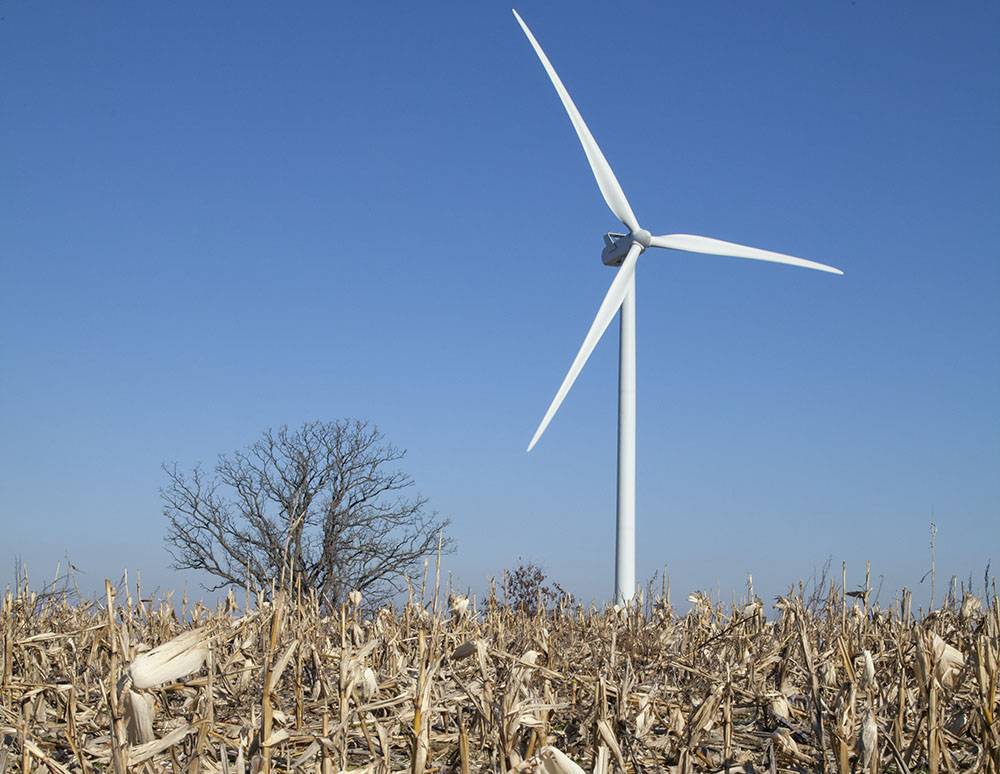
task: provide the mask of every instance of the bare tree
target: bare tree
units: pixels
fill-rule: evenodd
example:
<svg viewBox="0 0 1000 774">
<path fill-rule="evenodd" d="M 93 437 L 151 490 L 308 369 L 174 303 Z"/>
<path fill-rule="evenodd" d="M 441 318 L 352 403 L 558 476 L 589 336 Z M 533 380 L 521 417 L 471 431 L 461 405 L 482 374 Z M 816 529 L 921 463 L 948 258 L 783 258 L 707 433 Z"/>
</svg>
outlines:
<svg viewBox="0 0 1000 774">
<path fill-rule="evenodd" d="M 248 583 L 266 589 L 272 581 L 296 576 L 305 588 L 315 589 L 327 605 L 338 605 L 352 588 L 362 591 L 367 605 L 375 605 L 401 590 L 426 555 L 438 549 L 439 534 L 449 522 L 426 510 L 427 500 L 418 494 L 409 499 L 402 493 L 413 486 L 412 479 L 394 466 L 406 453 L 388 444 L 377 428 L 356 420 L 305 423 L 299 430 L 269 430 L 245 450 L 221 456 L 210 473 L 198 465 L 186 476 L 175 464 L 163 467 L 170 481 L 161 491 L 168 528 L 165 540 L 175 568 L 205 571 L 220 581 L 209 590 Z M 451 539 L 442 538 L 442 549 L 451 550 Z"/>
</svg>

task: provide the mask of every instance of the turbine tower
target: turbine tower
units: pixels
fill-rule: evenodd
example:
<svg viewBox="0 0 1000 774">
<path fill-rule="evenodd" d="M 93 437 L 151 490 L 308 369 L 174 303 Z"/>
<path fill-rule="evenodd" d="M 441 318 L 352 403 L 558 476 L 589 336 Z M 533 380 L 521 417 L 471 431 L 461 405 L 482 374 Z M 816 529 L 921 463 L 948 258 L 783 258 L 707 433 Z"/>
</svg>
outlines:
<svg viewBox="0 0 1000 774">
<path fill-rule="evenodd" d="M 830 266 L 796 257 L 701 236 L 678 234 L 655 236 L 640 226 L 617 179 L 556 72 L 536 39 L 515 9 L 514 15 L 535 51 L 558 94 L 582 145 L 599 188 L 609 208 L 628 230 L 626 234 L 610 233 L 606 235 L 602 259 L 606 265 L 618 267 L 618 271 L 570 368 L 528 446 L 529 453 L 543 434 L 616 312 L 620 315 L 616 560 L 614 599 L 620 603 L 629 603 L 635 592 L 635 505 L 636 423 L 635 276 L 635 265 L 640 254 L 650 246 L 695 253 L 736 257 L 779 263 L 838 274 L 844 273 Z"/>
</svg>

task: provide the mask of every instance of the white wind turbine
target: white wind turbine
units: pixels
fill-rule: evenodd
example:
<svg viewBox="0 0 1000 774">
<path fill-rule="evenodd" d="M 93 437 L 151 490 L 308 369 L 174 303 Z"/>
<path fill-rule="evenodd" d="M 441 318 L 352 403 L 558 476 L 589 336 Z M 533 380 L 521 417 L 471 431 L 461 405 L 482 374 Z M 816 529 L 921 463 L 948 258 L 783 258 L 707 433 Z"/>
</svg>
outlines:
<svg viewBox="0 0 1000 774">
<path fill-rule="evenodd" d="M 640 226 L 612 170 L 550 62 L 530 30 L 515 10 L 514 14 L 550 78 L 577 133 L 604 199 L 614 214 L 629 229 L 627 234 L 608 233 L 604 238 L 606 246 L 601 255 L 605 265 L 620 267 L 570 368 L 528 446 L 530 452 L 549 424 L 614 315 L 620 310 L 617 524 L 616 546 L 615 601 L 628 602 L 635 592 L 635 362 L 635 266 L 639 255 L 648 247 L 668 248 L 688 252 L 762 260 L 841 274 L 839 269 L 804 259 L 706 237 L 683 234 L 655 236 Z"/>
</svg>

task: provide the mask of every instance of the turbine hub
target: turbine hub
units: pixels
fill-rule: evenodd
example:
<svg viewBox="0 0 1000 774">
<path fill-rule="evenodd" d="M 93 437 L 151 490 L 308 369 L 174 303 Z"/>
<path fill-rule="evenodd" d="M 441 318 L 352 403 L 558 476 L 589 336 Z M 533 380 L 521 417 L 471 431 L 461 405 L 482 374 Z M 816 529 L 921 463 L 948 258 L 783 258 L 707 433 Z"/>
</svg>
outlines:
<svg viewBox="0 0 1000 774">
<path fill-rule="evenodd" d="M 602 260 L 605 265 L 616 267 L 621 266 L 633 244 L 639 244 L 644 250 L 651 245 L 651 233 L 644 229 L 639 229 L 629 234 L 609 233 L 604 236 L 605 248 L 602 252 Z"/>
</svg>

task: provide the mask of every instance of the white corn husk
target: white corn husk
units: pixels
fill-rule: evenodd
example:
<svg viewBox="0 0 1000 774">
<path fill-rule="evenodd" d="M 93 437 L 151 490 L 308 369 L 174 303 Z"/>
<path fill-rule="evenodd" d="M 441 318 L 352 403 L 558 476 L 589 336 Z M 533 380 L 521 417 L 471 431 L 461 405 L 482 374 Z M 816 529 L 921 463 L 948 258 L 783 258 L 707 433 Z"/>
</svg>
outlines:
<svg viewBox="0 0 1000 774">
<path fill-rule="evenodd" d="M 973 616 L 977 615 L 981 612 L 982 604 L 980 599 L 969 592 L 966 592 L 963 597 L 960 612 L 960 617 L 963 622 L 966 621 Z"/>
<path fill-rule="evenodd" d="M 537 771 L 543 774 L 584 774 L 583 769 L 558 749 L 552 746 L 545 746 L 540 751 L 537 757 L 539 760 Z"/>
<path fill-rule="evenodd" d="M 151 688 L 161 684 L 171 682 L 200 669 L 207 656 L 206 635 L 203 630 L 191 630 L 137 657 L 128 669 L 128 674 L 134 687 L 141 690 Z"/>
<path fill-rule="evenodd" d="M 279 725 L 284 726 L 288 726 L 288 715 L 285 713 L 277 709 L 272 709 L 272 720 Z"/>
<path fill-rule="evenodd" d="M 780 694 L 771 697 L 770 705 L 771 711 L 777 716 L 785 720 L 790 720 L 790 706 L 785 696 Z"/>
<path fill-rule="evenodd" d="M 529 684 L 534 673 L 533 667 L 536 663 L 539 656 L 538 652 L 534 650 L 528 650 L 522 654 L 519 662 L 515 664 L 512 670 L 512 677 L 519 686 L 525 686 Z"/>
<path fill-rule="evenodd" d="M 371 667 L 366 667 L 363 671 L 361 683 L 363 699 L 367 702 L 376 697 L 378 690 L 377 682 L 375 674 Z"/>
<path fill-rule="evenodd" d="M 675 704 L 671 706 L 670 713 L 669 722 L 675 733 L 679 736 L 683 733 L 687 724 L 683 714 L 679 706 Z"/>
<path fill-rule="evenodd" d="M 877 725 L 872 711 L 870 708 L 863 719 L 862 726 L 857 743 L 857 751 L 860 765 L 866 769 L 870 769 L 871 761 L 877 746 Z"/>
<path fill-rule="evenodd" d="M 639 706 L 639 711 L 636 717 L 636 737 L 642 739 L 650 733 L 655 722 L 655 718 L 651 710 L 651 703 L 649 694 L 643 694 L 640 699 Z"/>
<path fill-rule="evenodd" d="M 361 603 L 363 598 L 362 593 L 358 590 L 352 590 L 348 595 L 349 600 L 351 604 L 354 608 L 358 608 Z"/>
<path fill-rule="evenodd" d="M 931 632 L 931 641 L 934 663 L 933 669 L 935 678 L 942 687 L 949 689 L 956 687 L 955 682 L 964 665 L 964 658 L 961 652 L 947 643 L 935 633 Z"/>
<path fill-rule="evenodd" d="M 466 616 L 470 602 L 467 596 L 459 595 L 454 597 L 451 604 L 451 610 L 455 618 L 460 619 L 464 618 Z"/>
<path fill-rule="evenodd" d="M 800 752 L 797 744 L 791 735 L 790 731 L 786 728 L 778 728 L 772 735 L 772 739 L 775 741 L 777 749 L 792 756 L 797 756 Z"/>
<path fill-rule="evenodd" d="M 522 761 L 515 751 L 511 751 L 510 758 L 512 765 L 511 774 L 584 774 L 583 769 L 555 747 L 545 746 L 535 755 Z"/>
<path fill-rule="evenodd" d="M 153 741 L 155 737 L 152 726 L 155 711 L 153 696 L 129 690 L 125 694 L 123 706 L 128 742 L 133 745 L 143 744 Z"/>
<path fill-rule="evenodd" d="M 870 688 L 875 686 L 875 669 L 871 653 L 868 649 L 865 649 L 863 653 L 865 666 L 864 670 L 865 686 Z"/>
<path fill-rule="evenodd" d="M 829 687 L 835 686 L 837 683 L 837 670 L 833 660 L 827 660 L 820 666 L 820 673 L 824 684 Z"/>
<path fill-rule="evenodd" d="M 604 742 L 612 752 L 618 764 L 619 769 L 623 772 L 627 770 L 623 755 L 622 754 L 621 747 L 608 721 L 604 719 L 599 719 L 597 725 L 599 734 Z"/>
</svg>

